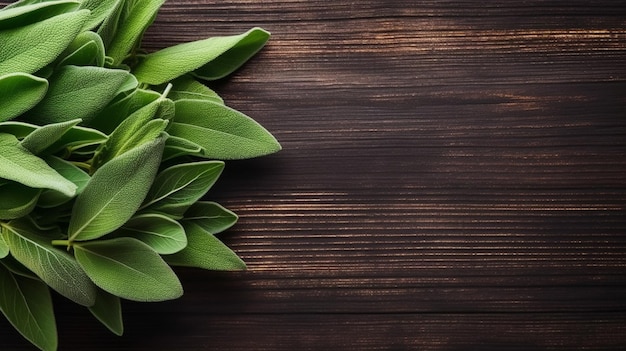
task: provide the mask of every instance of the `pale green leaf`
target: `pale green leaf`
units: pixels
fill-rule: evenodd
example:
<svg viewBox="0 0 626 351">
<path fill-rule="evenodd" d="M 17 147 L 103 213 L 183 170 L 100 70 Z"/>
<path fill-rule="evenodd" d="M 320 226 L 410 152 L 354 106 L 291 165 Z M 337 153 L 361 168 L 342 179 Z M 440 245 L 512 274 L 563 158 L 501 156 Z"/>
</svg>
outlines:
<svg viewBox="0 0 626 351">
<path fill-rule="evenodd" d="M 99 25 L 119 7 L 123 4 L 123 0 L 82 0 L 81 8 L 90 10 L 90 16 L 84 26 L 85 29 L 94 29 Z"/>
<path fill-rule="evenodd" d="M 0 75 L 17 72 L 33 73 L 44 67 L 55 60 L 60 53 L 69 45 L 81 29 L 89 13 L 87 9 L 63 14 L 22 27 L 0 31 Z"/>
<path fill-rule="evenodd" d="M 143 107 L 160 98 L 160 94 L 150 90 L 137 89 L 127 96 L 113 102 L 107 106 L 97 114 L 84 120 L 83 124 L 99 130 L 108 134 L 114 131 L 117 126 L 130 115 Z"/>
<path fill-rule="evenodd" d="M 199 100 L 207 100 L 222 104 L 224 103 L 223 99 L 214 91 L 205 85 L 196 80 L 193 76 L 186 74 L 172 81 L 171 83 L 173 87 L 167 96 L 173 100 L 180 100 L 184 99 Z"/>
<path fill-rule="evenodd" d="M 34 154 L 38 154 L 42 152 L 59 140 L 67 131 L 82 121 L 79 118 L 65 122 L 53 123 L 39 127 L 24 138 L 21 142 L 21 146 L 25 148 Z"/>
<path fill-rule="evenodd" d="M 103 67 L 105 58 L 105 49 L 102 40 L 98 34 L 90 31 L 86 31 L 77 35 L 73 42 L 68 46 L 60 56 L 62 58 L 58 65 L 61 66 L 66 65 L 89 66 L 94 66 Z"/>
<path fill-rule="evenodd" d="M 151 248 L 146 244 L 136 239 L 130 238 L 116 238 L 111 240 L 82 242 L 74 244 L 75 256 L 85 271 L 98 287 L 110 293 L 125 299 L 144 302 L 169 300 L 180 297 L 183 292 L 181 284 L 173 271 L 161 257 Z"/>
<path fill-rule="evenodd" d="M 95 145 L 99 145 L 108 139 L 107 135 L 95 129 L 78 126 L 75 126 L 69 130 L 58 140 L 52 145 L 48 149 L 49 152 L 54 153 L 65 149 L 67 155 L 71 154 L 77 150 Z"/>
<path fill-rule="evenodd" d="M 72 163 L 55 156 L 46 156 L 44 159 L 50 166 L 65 178 L 73 183 L 77 186 L 76 195 L 80 194 L 90 179 L 90 175 Z M 72 199 L 72 198 L 53 190 L 46 189 L 41 194 L 37 203 L 37 206 L 44 208 L 49 208 L 61 205 Z"/>
<path fill-rule="evenodd" d="M 187 139 L 203 147 L 203 155 L 208 158 L 221 159 L 242 159 L 266 155 L 279 151 L 281 147 L 277 140 L 263 127 L 251 118 L 238 111 L 214 102 L 199 100 L 180 100 L 175 102 L 176 112 L 175 118 L 169 126 L 168 133 L 174 136 Z"/>
<path fill-rule="evenodd" d="M 131 237 L 140 240 L 148 245 L 159 254 L 171 254 L 181 250 L 186 246 L 187 241 L 184 229 L 178 222 L 164 215 L 153 213 L 145 213 L 133 217 L 118 230 L 113 233 L 116 237 Z"/>
<path fill-rule="evenodd" d="M 0 133 L 10 134 L 14 135 L 17 139 L 21 139 L 25 137 L 32 132 L 38 128 L 38 126 L 28 123 L 16 121 L 6 121 L 4 122 L 0 122 Z"/>
<path fill-rule="evenodd" d="M 214 37 L 192 42 L 175 45 L 146 55 L 132 71 L 141 82 L 156 85 L 162 84 L 189 72 L 193 72 L 202 79 L 211 80 L 222 78 L 234 71 L 242 65 L 265 45 L 270 36 L 268 32 L 260 28 L 254 28 L 241 35 Z"/>
<path fill-rule="evenodd" d="M 115 334 L 119 336 L 123 335 L 123 325 L 121 303 L 120 298 L 101 289 L 98 289 L 95 304 L 92 306 L 88 307 L 89 311 L 106 327 Z"/>
<path fill-rule="evenodd" d="M 214 202 L 204 201 L 198 201 L 192 205 L 184 214 L 184 221 L 190 220 L 201 227 L 206 231 L 212 234 L 217 234 L 233 226 L 238 221 L 238 216 L 233 212 Z"/>
<path fill-rule="evenodd" d="M 0 225 L 0 259 L 5 259 L 9 254 L 9 247 L 7 243 L 4 239 L 4 235 L 1 233 L 5 231 L 4 227 L 1 227 Z"/>
<path fill-rule="evenodd" d="M 15 28 L 24 26 L 43 21 L 50 18 L 58 15 L 76 10 L 80 5 L 79 1 L 67 1 L 50 1 L 31 3 L 33 4 L 22 3 L 21 6 L 7 7 L 0 10 L 0 30 Z"/>
<path fill-rule="evenodd" d="M 48 80 L 24 73 L 12 73 L 0 77 L 0 95 L 2 98 L 0 101 L 0 122 L 14 118 L 34 107 L 39 102 L 43 99 L 48 89 Z"/>
<path fill-rule="evenodd" d="M 164 170 L 157 175 L 152 186 L 145 199 L 142 209 L 164 213 L 174 217 L 180 218 L 183 214 L 190 206 L 201 198 L 211 187 L 216 182 L 224 168 L 224 163 L 220 161 L 201 161 L 174 165 Z"/>
<path fill-rule="evenodd" d="M 2 197 L 0 203 L 0 220 L 6 220 L 18 218 L 25 216 L 31 212 L 36 205 L 42 189 L 31 188 L 16 182 L 9 181 L 0 185 L 0 193 Z"/>
<path fill-rule="evenodd" d="M 108 55 L 112 58 L 115 64 L 120 64 L 132 50 L 138 46 L 145 31 L 154 20 L 159 9 L 165 0 L 125 0 L 122 5 L 116 13 L 112 13 L 102 25 L 99 32 L 103 38 Z"/>
<path fill-rule="evenodd" d="M 142 203 L 154 179 L 159 165 L 166 135 L 162 135 L 156 139 L 129 151 L 109 162 L 97 170 L 81 193 L 77 197 L 73 209 L 68 231 L 70 241 L 75 240 L 88 240 L 97 238 L 109 233 L 120 227 L 132 216 Z"/>
<path fill-rule="evenodd" d="M 51 295 L 47 286 L 41 281 L 14 274 L 0 262 L 0 309 L 5 316 L 18 332 L 34 345 L 45 351 L 56 351 L 58 342 L 56 325 Z"/>
<path fill-rule="evenodd" d="M 41 159 L 31 153 L 20 145 L 19 141 L 13 135 L 0 133 L 0 178 L 12 180 L 33 188 L 43 188 L 56 190 L 68 196 L 74 196 L 76 189 L 76 185 L 59 174 Z"/>
<path fill-rule="evenodd" d="M 173 136 L 170 135 L 166 141 L 165 147 L 163 155 L 163 161 L 168 160 L 177 157 L 187 155 L 202 155 L 202 148 L 198 145 L 186 139 Z"/>
<path fill-rule="evenodd" d="M 127 81 L 130 74 L 128 71 L 89 66 L 63 66 L 57 70 L 49 80 L 50 86 L 46 95 L 42 101 L 27 113 L 25 120 L 36 124 L 45 124 L 65 121 L 78 118 L 83 119 L 97 113 L 103 108 L 114 98 L 118 91 Z"/>
<path fill-rule="evenodd" d="M 14 258 L 34 273 L 49 286 L 64 296 L 81 305 L 88 306 L 94 304 L 96 290 L 89 278 L 85 274 L 74 258 L 65 251 L 52 246 L 50 239 L 41 235 L 39 229 L 24 219 L 11 221 L 7 224 L 2 224 L 5 228 L 4 237 L 10 248 L 10 252 Z"/>
<path fill-rule="evenodd" d="M 188 241 L 187 245 L 184 249 L 177 253 L 170 255 L 163 256 L 167 263 L 174 266 L 181 266 L 201 268 L 209 270 L 242 270 L 246 268 L 245 263 L 229 248 L 213 235 L 206 231 L 200 226 L 191 221 L 186 221 L 182 223 L 187 235 Z"/>
</svg>

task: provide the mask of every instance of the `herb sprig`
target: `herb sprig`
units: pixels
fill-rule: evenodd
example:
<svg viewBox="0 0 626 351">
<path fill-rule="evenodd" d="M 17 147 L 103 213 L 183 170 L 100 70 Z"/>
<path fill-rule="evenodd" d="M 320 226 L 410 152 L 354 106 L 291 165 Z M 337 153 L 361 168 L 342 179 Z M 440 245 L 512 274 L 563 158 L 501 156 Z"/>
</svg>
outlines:
<svg viewBox="0 0 626 351">
<path fill-rule="evenodd" d="M 180 297 L 184 289 L 171 266 L 197 267 L 212 270 L 243 270 L 246 263 L 214 236 L 236 223 L 237 215 L 218 204 L 203 199 L 224 169 L 224 160 L 250 158 L 274 153 L 282 148 L 275 138 L 254 120 L 229 106 L 205 83 L 230 75 L 263 47 L 270 34 L 259 27 L 238 35 L 213 37 L 146 53 L 139 48 L 142 37 L 165 0 L 21 0 L 0 9 L 0 311 L 29 342 L 43 350 L 56 350 L 59 345 L 50 289 L 86 308 L 114 334 L 123 334 L 121 299 L 137 301 L 162 301 Z"/>
</svg>

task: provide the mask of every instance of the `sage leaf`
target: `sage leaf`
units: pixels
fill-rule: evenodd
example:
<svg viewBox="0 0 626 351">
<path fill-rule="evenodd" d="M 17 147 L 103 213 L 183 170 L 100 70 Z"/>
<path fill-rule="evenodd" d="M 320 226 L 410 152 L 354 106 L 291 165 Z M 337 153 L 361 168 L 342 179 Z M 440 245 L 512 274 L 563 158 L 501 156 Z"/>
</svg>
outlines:
<svg viewBox="0 0 626 351">
<path fill-rule="evenodd" d="M 202 147 L 186 139 L 173 136 L 170 135 L 166 141 L 165 148 L 163 154 L 163 161 L 168 160 L 177 157 L 185 155 L 201 155 L 202 151 Z"/>
<path fill-rule="evenodd" d="M 89 311 L 106 327 L 115 334 L 119 336 L 123 335 L 123 324 L 121 304 L 120 298 L 101 289 L 98 289 L 94 306 L 88 307 Z"/>
<path fill-rule="evenodd" d="M 2 96 L 2 100 L 0 100 L 0 122 L 14 118 L 34 107 L 46 94 L 48 87 L 48 80 L 24 73 L 12 73 L 0 77 L 0 96 Z"/>
<path fill-rule="evenodd" d="M 183 292 L 182 287 L 176 275 L 163 259 L 145 243 L 133 238 L 115 238 L 110 240 L 82 242 L 74 244 L 75 255 L 76 259 L 95 284 L 105 291 L 125 299 L 144 302 L 169 300 L 180 297 Z"/>
<path fill-rule="evenodd" d="M 42 189 L 36 189 L 25 186 L 19 183 L 9 181 L 0 185 L 0 194 L 2 194 L 2 200 L 0 203 L 0 220 L 8 220 L 22 217 L 28 215 L 36 205 Z"/>
<path fill-rule="evenodd" d="M 222 104 L 224 104 L 223 99 L 214 91 L 198 81 L 191 75 L 184 75 L 178 78 L 177 78 L 171 82 L 173 87 L 167 96 L 173 100 L 177 100 L 188 99 L 207 100 Z"/>
<path fill-rule="evenodd" d="M 52 246 L 49 239 L 39 234 L 40 230 L 23 218 L 2 225 L 6 229 L 3 233 L 4 237 L 10 248 L 10 252 L 14 258 L 34 273 L 50 287 L 71 300 L 81 305 L 88 306 L 93 305 L 95 298 L 95 287 L 73 257 L 64 251 Z"/>
<path fill-rule="evenodd" d="M 279 151 L 281 147 L 277 140 L 264 128 L 254 120 L 240 112 L 215 102 L 199 100 L 177 100 L 175 104 L 175 116 L 167 131 L 171 135 L 187 139 L 203 147 L 203 155 L 208 158 L 221 159 L 245 159 L 269 154 Z"/>
<path fill-rule="evenodd" d="M 62 14 L 22 27 L 0 31 L 0 75 L 17 72 L 33 73 L 44 67 L 55 60 L 72 41 L 81 29 L 89 13 L 86 9 Z"/>
<path fill-rule="evenodd" d="M 42 160 L 25 149 L 13 135 L 0 133 L 0 178 L 9 179 L 33 188 L 43 188 L 56 190 L 68 196 L 74 196 L 76 191 L 76 185 L 59 174 Z"/>
<path fill-rule="evenodd" d="M 225 77 L 241 66 L 264 46 L 271 34 L 260 28 L 254 28 L 241 35 L 215 37 L 173 46 L 146 55 L 135 68 L 133 72 L 141 82 L 156 85 L 162 84 L 192 71 L 199 77 L 206 80 L 213 80 Z"/>
<path fill-rule="evenodd" d="M 78 241 L 95 239 L 107 234 L 120 227 L 132 216 L 142 203 L 153 181 L 160 163 L 164 143 L 165 135 L 161 135 L 154 140 L 129 151 L 105 164 L 95 172 L 83 190 L 76 198 L 69 224 L 69 241 Z"/>
<path fill-rule="evenodd" d="M 181 250 L 186 246 L 187 241 L 184 229 L 178 222 L 164 215 L 153 213 L 145 213 L 133 217 L 118 230 L 113 235 L 118 236 L 131 237 L 142 241 L 148 245 L 159 254 L 171 254 Z"/>
<path fill-rule="evenodd" d="M 9 247 L 7 243 L 4 239 L 4 235 L 1 233 L 5 231 L 4 227 L 0 227 L 0 259 L 2 259 L 6 258 L 9 254 Z"/>
<path fill-rule="evenodd" d="M 10 134 L 14 136 L 18 139 L 22 139 L 32 132 L 38 128 L 38 126 L 28 123 L 16 121 L 6 121 L 4 122 L 0 122 L 0 133 Z"/>
<path fill-rule="evenodd" d="M 65 149 L 65 152 L 68 156 L 77 150 L 91 146 L 99 145 L 108 139 L 107 135 L 95 129 L 78 126 L 74 126 L 61 136 L 56 142 L 49 146 L 47 151 L 51 153 L 58 152 Z"/>
<path fill-rule="evenodd" d="M 183 221 L 192 221 L 197 225 L 201 227 L 206 231 L 212 234 L 217 234 L 233 226 L 238 221 L 238 216 L 233 212 L 214 202 L 206 201 L 198 201 L 189 207 L 189 208 L 184 214 Z"/>
<path fill-rule="evenodd" d="M 92 30 L 98 26 L 120 6 L 123 2 L 123 0 L 82 0 L 81 5 L 81 9 L 86 9 L 90 10 L 90 15 L 87 21 L 84 26 L 84 29 Z"/>
<path fill-rule="evenodd" d="M 43 124 L 61 122 L 76 118 L 83 119 L 98 112 L 110 102 L 127 80 L 130 73 L 122 70 L 88 66 L 63 66 L 57 70 L 53 76 L 49 78 L 50 86 L 48 92 L 42 101 L 25 115 L 26 121 L 37 124 Z"/>
<path fill-rule="evenodd" d="M 91 178 L 87 173 L 72 163 L 55 156 L 50 155 L 45 157 L 45 161 L 55 170 L 65 178 L 69 180 L 77 186 L 76 195 L 80 194 Z M 65 195 L 54 190 L 45 189 L 41 194 L 37 203 L 37 206 L 44 208 L 50 208 L 58 206 L 67 202 L 73 198 Z"/>
<path fill-rule="evenodd" d="M 4 265 L 11 273 L 35 280 L 39 280 L 39 278 L 31 271 L 16 260 L 12 256 L 8 256 L 0 260 L 0 264 Z M 3 235 L 0 235 L 0 239 L 3 240 Z"/>
<path fill-rule="evenodd" d="M 157 175 L 152 186 L 149 191 L 142 206 L 149 211 L 154 211 L 167 214 L 176 218 L 180 218 L 190 206 L 201 198 L 211 187 L 216 182 L 224 168 L 224 163 L 220 161 L 201 161 L 174 165 L 164 170 Z"/>
<path fill-rule="evenodd" d="M 105 49 L 101 38 L 96 32 L 86 31 L 79 34 L 60 56 L 62 58 L 58 65 L 94 66 L 103 67 L 105 59 Z"/>
<path fill-rule="evenodd" d="M 21 146 L 25 148 L 34 154 L 38 154 L 42 152 L 47 148 L 52 145 L 58 140 L 69 130 L 82 121 L 79 119 L 69 120 L 71 121 L 48 124 L 38 128 L 25 137 L 21 142 Z"/>
<path fill-rule="evenodd" d="M 130 115 L 143 107 L 160 98 L 161 94 L 149 90 L 137 89 L 127 96 L 115 101 L 108 105 L 96 115 L 86 118 L 82 124 L 99 130 L 107 134 L 113 132 L 118 125 Z"/>
<path fill-rule="evenodd" d="M 165 0 L 124 0 L 123 5 L 116 9 L 117 13 L 112 13 L 102 25 L 99 32 L 103 38 L 108 56 L 110 56 L 116 64 L 122 63 L 124 59 L 132 50 L 138 46 L 145 31 L 154 20 L 159 9 Z"/>
<path fill-rule="evenodd" d="M 58 345 L 56 324 L 51 296 L 48 287 L 41 281 L 14 274 L 0 262 L 0 309 L 5 316 L 18 332 L 33 344 L 44 351 L 56 351 Z"/>
<path fill-rule="evenodd" d="M 76 10 L 80 5 L 79 1 L 47 1 L 28 4 L 22 4 L 22 6 L 18 6 L 12 7 L 8 6 L 0 10 L 0 30 L 15 28 L 24 26 L 43 21 L 47 19 L 58 15 Z"/>
<path fill-rule="evenodd" d="M 186 221 L 182 223 L 187 235 L 188 242 L 186 247 L 178 253 L 162 256 L 169 264 L 175 266 L 195 267 L 210 270 L 242 270 L 246 268 L 245 263 L 229 248 L 213 235 L 206 231 L 199 225 L 191 221 Z"/>
</svg>

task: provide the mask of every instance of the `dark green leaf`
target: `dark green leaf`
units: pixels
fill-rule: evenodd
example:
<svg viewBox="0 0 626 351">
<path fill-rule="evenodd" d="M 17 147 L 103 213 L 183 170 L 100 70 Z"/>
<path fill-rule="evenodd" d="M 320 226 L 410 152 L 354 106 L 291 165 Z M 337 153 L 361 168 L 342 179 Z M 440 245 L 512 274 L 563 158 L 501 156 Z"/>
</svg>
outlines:
<svg viewBox="0 0 626 351">
<path fill-rule="evenodd" d="M 199 100 L 180 100 L 175 102 L 176 114 L 167 131 L 174 136 L 183 138 L 193 142 L 203 147 L 203 155 L 208 158 L 221 159 L 241 159 L 255 157 L 269 154 L 279 151 L 281 147 L 277 140 L 262 126 L 249 117 L 238 111 L 214 102 Z"/>
<path fill-rule="evenodd" d="M 49 165 L 65 178 L 69 180 L 77 186 L 76 195 L 80 194 L 90 179 L 90 176 L 84 171 L 70 162 L 64 160 L 55 156 L 48 156 L 44 159 Z M 68 201 L 72 198 L 53 190 L 44 190 L 39 197 L 37 204 L 39 207 L 46 208 L 56 207 Z"/>
<path fill-rule="evenodd" d="M 6 183 L 0 184 L 0 193 L 2 197 L 2 201 L 0 201 L 0 219 L 5 220 L 19 218 L 25 216 L 32 211 L 36 204 L 42 190 L 28 187 L 16 182 L 8 181 Z"/>
<path fill-rule="evenodd" d="M 119 336 L 123 335 L 123 325 L 121 303 L 120 298 L 101 289 L 98 289 L 95 304 L 92 306 L 88 307 L 89 311 L 106 327 L 115 334 Z"/>
<path fill-rule="evenodd" d="M 201 268 L 209 270 L 242 270 L 246 268 L 245 264 L 236 254 L 213 235 L 204 230 L 201 226 L 196 224 L 192 221 L 184 221 L 183 226 L 187 234 L 188 242 L 186 248 L 179 252 L 171 255 L 164 256 L 164 258 L 170 265 L 177 266 L 183 266 Z"/>
<path fill-rule="evenodd" d="M 89 13 L 86 9 L 60 15 L 22 27 L 0 31 L 0 75 L 17 72 L 33 73 L 44 67 L 55 60 L 60 53 L 69 45 L 81 29 Z"/>
<path fill-rule="evenodd" d="M 117 238 L 108 240 L 78 243 L 74 245 L 76 259 L 94 282 L 102 289 L 114 295 L 133 301 L 160 301 L 174 299 L 180 297 L 183 292 L 181 284 L 175 274 L 163 259 L 147 245 L 136 239 L 130 238 Z"/>
<path fill-rule="evenodd" d="M 139 81 L 155 85 L 163 84 L 187 73 L 194 72 L 201 79 L 212 80 L 224 77 L 238 68 L 263 47 L 269 38 L 269 33 L 261 28 L 253 28 L 247 32 L 239 35 L 219 37 L 214 37 L 202 40 L 172 46 L 145 56 L 133 71 Z"/>
<path fill-rule="evenodd" d="M 178 222 L 164 215 L 152 213 L 145 213 L 133 217 L 118 230 L 114 234 L 115 236 L 132 237 L 141 241 L 148 245 L 159 254 L 171 254 L 181 250 L 186 246 L 187 241 L 184 229 Z"/>
<path fill-rule="evenodd" d="M 162 135 L 156 139 L 131 150 L 107 163 L 95 172 L 81 194 L 77 196 L 73 209 L 68 231 L 70 241 L 75 240 L 88 240 L 100 237 L 122 226 L 135 212 L 143 201 L 155 177 L 160 161 L 166 135 Z"/>
<path fill-rule="evenodd" d="M 17 139 L 13 135 L 0 133 L 0 178 L 12 180 L 33 188 L 43 188 L 56 190 L 68 196 L 74 196 L 76 191 L 76 185 L 69 181 L 59 174 L 41 159 L 22 147 Z"/>
<path fill-rule="evenodd" d="M 94 304 L 96 290 L 92 283 L 72 256 L 66 252 L 51 245 L 50 239 L 41 235 L 41 231 L 25 219 L 13 220 L 8 224 L 1 224 L 5 227 L 4 238 L 9 245 L 12 256 L 35 274 L 47 284 L 62 295 L 81 305 L 88 306 Z"/>
<path fill-rule="evenodd" d="M 164 213 L 178 218 L 182 217 L 183 213 L 194 203 L 202 197 L 211 187 L 216 182 L 224 168 L 224 163 L 220 161 L 203 161 L 198 162 L 179 164 L 170 167 L 164 170 L 157 175 L 151 188 L 147 195 L 142 207 L 150 211 L 154 211 Z"/>
<path fill-rule="evenodd" d="M 48 89 L 48 80 L 24 73 L 12 73 L 0 77 L 0 95 L 2 98 L 0 101 L 0 122 L 14 118 L 34 107 L 39 102 L 43 99 Z"/>
<path fill-rule="evenodd" d="M 32 132 L 38 128 L 38 126 L 28 123 L 16 121 L 6 121 L 4 122 L 0 122 L 0 133 L 10 134 L 14 135 L 17 139 L 21 139 L 25 137 Z"/>
<path fill-rule="evenodd" d="M 14 274 L 0 262 L 0 309 L 17 331 L 33 344 L 42 350 L 47 351 L 55 351 L 57 347 L 57 334 L 56 325 L 51 296 L 48 287 L 41 281 Z"/>
</svg>

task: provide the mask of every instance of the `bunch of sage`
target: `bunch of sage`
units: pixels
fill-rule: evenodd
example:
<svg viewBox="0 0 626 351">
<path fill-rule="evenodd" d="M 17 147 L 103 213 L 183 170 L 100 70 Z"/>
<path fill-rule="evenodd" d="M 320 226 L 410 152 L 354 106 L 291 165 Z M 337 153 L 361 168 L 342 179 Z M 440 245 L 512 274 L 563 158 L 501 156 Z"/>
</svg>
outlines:
<svg viewBox="0 0 626 351">
<path fill-rule="evenodd" d="M 215 236 L 237 222 L 236 214 L 204 198 L 224 169 L 224 160 L 258 157 L 281 150 L 278 142 L 266 129 L 244 114 L 226 106 L 221 98 L 205 84 L 234 72 L 266 44 L 270 33 L 256 27 L 242 34 L 207 38 L 147 53 L 140 49 L 141 38 L 165 0 L 20 0 L 0 10 L 0 311 L 26 339 L 42 350 L 58 349 L 56 324 L 51 297 L 51 290 L 89 309 L 94 316 L 115 334 L 122 335 L 121 299 L 137 301 L 162 301 L 180 297 L 184 289 L 171 266 L 197 267 L 212 270 L 244 270 L 244 262 Z"/>
</svg>

